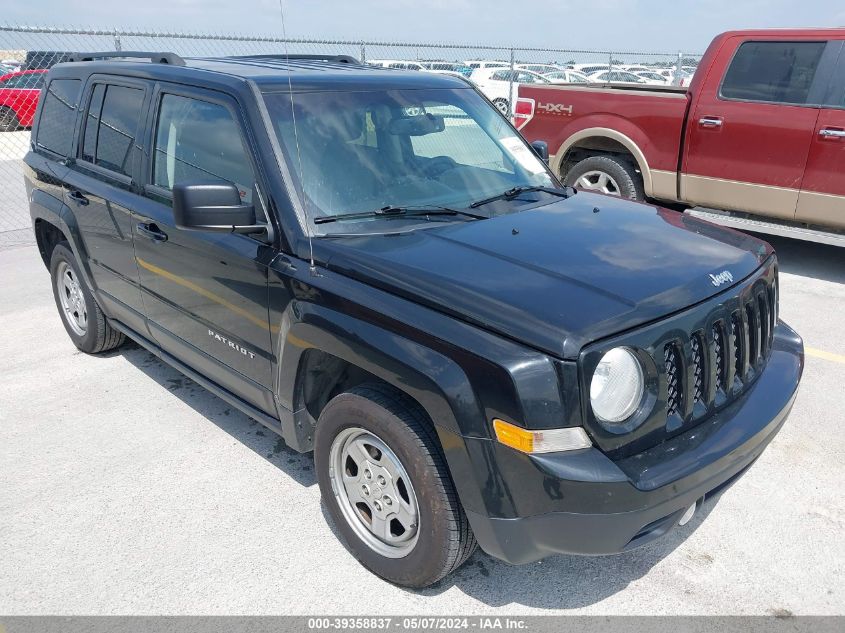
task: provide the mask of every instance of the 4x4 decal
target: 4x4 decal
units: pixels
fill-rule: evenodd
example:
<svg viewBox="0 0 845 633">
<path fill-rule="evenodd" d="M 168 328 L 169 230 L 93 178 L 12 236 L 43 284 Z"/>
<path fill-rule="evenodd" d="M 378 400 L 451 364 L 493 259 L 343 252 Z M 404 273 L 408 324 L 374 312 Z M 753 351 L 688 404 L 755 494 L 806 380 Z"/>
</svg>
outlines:
<svg viewBox="0 0 845 633">
<path fill-rule="evenodd" d="M 557 114 L 565 116 L 572 116 L 573 112 L 573 105 L 568 105 L 552 103 L 538 103 L 537 108 L 538 110 L 542 110 L 550 114 Z"/>
</svg>

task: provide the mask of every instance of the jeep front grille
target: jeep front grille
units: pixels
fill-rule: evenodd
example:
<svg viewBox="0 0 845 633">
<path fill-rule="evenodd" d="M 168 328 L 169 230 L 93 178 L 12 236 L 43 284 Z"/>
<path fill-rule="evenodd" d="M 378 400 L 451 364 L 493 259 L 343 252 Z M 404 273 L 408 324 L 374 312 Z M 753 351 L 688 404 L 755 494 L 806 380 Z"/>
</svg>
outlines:
<svg viewBox="0 0 845 633">
<path fill-rule="evenodd" d="M 736 394 L 754 379 L 768 357 L 772 342 L 774 310 L 771 303 L 775 295 L 767 287 L 747 298 L 741 309 L 736 310 L 726 318 L 715 320 L 709 328 L 693 332 L 687 337 L 671 341 L 664 346 L 664 364 L 666 375 L 666 418 L 677 415 L 685 419 L 698 417 L 704 411 Z"/>
<path fill-rule="evenodd" d="M 713 357 L 715 386 L 717 391 L 724 391 L 725 387 L 725 366 L 724 351 L 726 348 L 722 326 L 719 322 L 713 324 L 711 335 L 713 342 Z"/>
<path fill-rule="evenodd" d="M 758 270 L 732 285 L 681 311 L 586 346 L 580 354 L 582 389 L 588 395 L 592 376 L 603 355 L 615 347 L 629 347 L 651 357 L 643 362 L 646 392 L 637 426 L 623 432 L 611 432 L 591 413 L 588 396 L 584 400 L 585 425 L 597 445 L 614 456 L 631 455 L 694 427 L 713 416 L 747 393 L 765 368 L 771 354 L 777 315 L 777 261 L 773 254 Z"/>
<path fill-rule="evenodd" d="M 691 363 L 693 376 L 692 393 L 692 399 L 694 403 L 701 402 L 704 400 L 704 362 L 702 356 L 701 334 L 695 334 L 690 338 L 691 356 Z"/>
<path fill-rule="evenodd" d="M 682 392 L 680 388 L 680 360 L 678 350 L 674 344 L 667 344 L 664 348 L 664 360 L 667 382 L 667 415 L 673 415 L 678 413 L 682 406 Z"/>
</svg>

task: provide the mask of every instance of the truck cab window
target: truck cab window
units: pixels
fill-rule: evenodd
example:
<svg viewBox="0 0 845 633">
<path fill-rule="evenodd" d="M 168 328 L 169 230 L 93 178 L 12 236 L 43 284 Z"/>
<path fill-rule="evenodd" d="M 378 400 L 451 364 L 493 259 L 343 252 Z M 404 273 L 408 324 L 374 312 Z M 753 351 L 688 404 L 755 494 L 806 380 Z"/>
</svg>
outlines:
<svg viewBox="0 0 845 633">
<path fill-rule="evenodd" d="M 727 99 L 801 105 L 806 103 L 812 82 L 820 59 L 825 47 L 825 42 L 758 42 L 744 42 L 739 48 L 725 75 L 720 93 L 723 98 Z"/>
</svg>

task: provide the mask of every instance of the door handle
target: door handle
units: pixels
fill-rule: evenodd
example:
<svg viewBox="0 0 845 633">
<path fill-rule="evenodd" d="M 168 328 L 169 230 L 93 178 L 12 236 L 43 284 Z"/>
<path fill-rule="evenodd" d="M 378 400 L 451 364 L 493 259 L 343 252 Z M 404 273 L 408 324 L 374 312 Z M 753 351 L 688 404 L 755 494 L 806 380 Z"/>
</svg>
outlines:
<svg viewBox="0 0 845 633">
<path fill-rule="evenodd" d="M 845 130 L 841 129 L 829 128 L 821 128 L 818 133 L 820 137 L 825 138 L 845 138 Z"/>
<path fill-rule="evenodd" d="M 140 234 L 156 242 L 162 242 L 167 241 L 168 237 L 167 234 L 162 231 L 153 223 L 139 223 L 136 228 Z"/>
<path fill-rule="evenodd" d="M 701 127 L 708 128 L 721 128 L 723 124 L 722 118 L 718 117 L 705 116 L 700 118 L 698 122 Z"/>
<path fill-rule="evenodd" d="M 83 195 L 80 191 L 76 190 L 72 190 L 67 193 L 67 197 L 72 201 L 78 205 L 85 206 L 89 204 L 88 198 Z"/>
</svg>

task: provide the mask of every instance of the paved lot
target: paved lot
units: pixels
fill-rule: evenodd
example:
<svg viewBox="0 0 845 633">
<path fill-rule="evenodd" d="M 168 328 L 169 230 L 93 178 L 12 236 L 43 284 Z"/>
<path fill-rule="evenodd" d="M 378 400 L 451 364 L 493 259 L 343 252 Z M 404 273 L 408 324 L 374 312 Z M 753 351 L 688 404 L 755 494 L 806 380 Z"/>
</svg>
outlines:
<svg viewBox="0 0 845 633">
<path fill-rule="evenodd" d="M 457 574 L 425 592 L 406 591 L 384 583 L 358 565 L 336 539 L 322 512 L 311 458 L 290 452 L 275 436 L 135 346 L 98 358 L 77 353 L 62 328 L 52 300 L 48 276 L 33 247 L 0 251 L 0 317 L 3 323 L 0 393 L 0 614 L 478 614 L 482 613 L 705 614 L 845 614 L 845 472 L 843 422 L 845 411 L 845 251 L 776 239 L 782 259 L 782 315 L 804 336 L 809 352 L 804 382 L 791 420 L 751 471 L 725 494 L 703 523 L 701 517 L 665 541 L 622 556 L 600 558 L 558 557 L 524 567 L 509 567 L 478 551 Z"/>
</svg>

